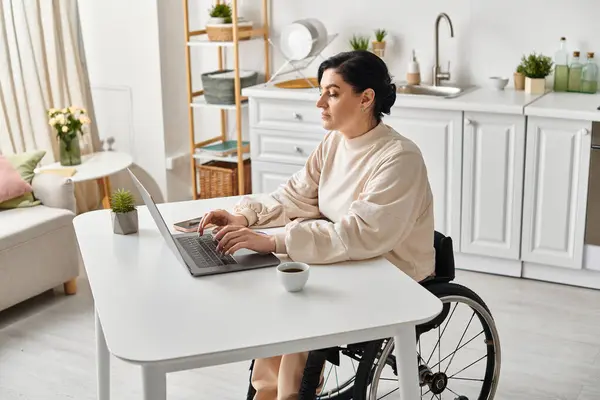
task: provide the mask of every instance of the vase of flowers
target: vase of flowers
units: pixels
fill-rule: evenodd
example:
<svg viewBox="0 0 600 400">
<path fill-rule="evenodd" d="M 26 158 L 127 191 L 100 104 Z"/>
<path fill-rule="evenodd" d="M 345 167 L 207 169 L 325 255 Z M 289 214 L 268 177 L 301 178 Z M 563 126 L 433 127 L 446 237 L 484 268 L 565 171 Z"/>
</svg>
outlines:
<svg viewBox="0 0 600 400">
<path fill-rule="evenodd" d="M 81 154 L 78 134 L 83 135 L 82 127 L 89 124 L 91 121 L 85 109 L 71 106 L 71 107 L 60 109 L 48 109 L 49 125 L 53 127 L 56 131 L 59 144 L 60 164 L 64 166 L 71 166 L 81 164 Z"/>
</svg>

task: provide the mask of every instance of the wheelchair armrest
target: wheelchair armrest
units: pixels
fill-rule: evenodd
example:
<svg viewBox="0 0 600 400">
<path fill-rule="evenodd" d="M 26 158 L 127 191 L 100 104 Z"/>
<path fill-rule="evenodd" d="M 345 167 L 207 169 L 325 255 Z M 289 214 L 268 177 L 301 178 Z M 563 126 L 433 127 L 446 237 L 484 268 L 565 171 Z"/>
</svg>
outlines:
<svg viewBox="0 0 600 400">
<path fill-rule="evenodd" d="M 436 251 L 435 260 L 435 268 L 436 280 L 444 279 L 449 282 L 455 279 L 455 265 L 452 238 L 444 235 L 436 231 L 434 237 L 434 246 Z"/>
</svg>

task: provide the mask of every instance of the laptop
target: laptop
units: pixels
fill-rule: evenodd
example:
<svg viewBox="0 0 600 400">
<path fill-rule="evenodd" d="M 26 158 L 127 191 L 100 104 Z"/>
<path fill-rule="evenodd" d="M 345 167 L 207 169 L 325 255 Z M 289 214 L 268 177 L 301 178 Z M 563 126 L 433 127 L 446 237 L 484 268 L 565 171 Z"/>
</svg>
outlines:
<svg viewBox="0 0 600 400">
<path fill-rule="evenodd" d="M 217 243 L 210 232 L 205 233 L 199 237 L 197 233 L 172 234 L 149 193 L 128 167 L 129 173 L 160 232 L 165 241 L 180 263 L 185 266 L 193 277 L 242 271 L 279 265 L 280 259 L 272 253 L 260 253 L 243 248 L 232 255 L 222 255 L 216 249 Z"/>
</svg>

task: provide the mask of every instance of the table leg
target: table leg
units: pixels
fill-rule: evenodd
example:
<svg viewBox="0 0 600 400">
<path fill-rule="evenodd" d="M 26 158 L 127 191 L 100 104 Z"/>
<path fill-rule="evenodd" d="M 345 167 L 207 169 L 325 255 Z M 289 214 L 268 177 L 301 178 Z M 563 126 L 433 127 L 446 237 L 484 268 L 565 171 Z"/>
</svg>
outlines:
<svg viewBox="0 0 600 400">
<path fill-rule="evenodd" d="M 403 400 L 415 400 L 420 399 L 416 344 L 415 326 L 406 325 L 401 327 L 394 338 L 394 348 L 398 372 L 398 378 L 400 397 Z"/>
<path fill-rule="evenodd" d="M 104 210 L 105 209 L 109 209 L 110 207 L 110 197 L 111 191 L 110 180 L 108 176 L 102 178 L 98 178 L 97 181 L 98 185 L 101 187 L 101 191 L 103 196 L 102 202 Z"/>
<path fill-rule="evenodd" d="M 96 342 L 97 360 L 97 386 L 98 400 L 110 400 L 110 354 L 107 347 L 103 330 L 97 311 L 95 311 Z"/>
<path fill-rule="evenodd" d="M 146 365 L 142 367 L 143 391 L 143 400 L 166 400 L 166 376 L 165 372 L 158 369 L 155 367 Z"/>
</svg>

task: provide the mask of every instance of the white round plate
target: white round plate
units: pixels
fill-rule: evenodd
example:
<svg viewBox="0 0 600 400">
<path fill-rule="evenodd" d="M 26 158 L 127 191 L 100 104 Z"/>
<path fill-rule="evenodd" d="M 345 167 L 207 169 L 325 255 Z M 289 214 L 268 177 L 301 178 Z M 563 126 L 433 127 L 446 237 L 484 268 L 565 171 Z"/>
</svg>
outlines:
<svg viewBox="0 0 600 400">
<path fill-rule="evenodd" d="M 309 27 L 299 21 L 293 23 L 286 26 L 282 29 L 280 45 L 281 45 L 281 50 L 290 60 L 294 60 L 296 61 L 304 59 L 309 56 L 312 50 L 314 38 Z"/>
</svg>

